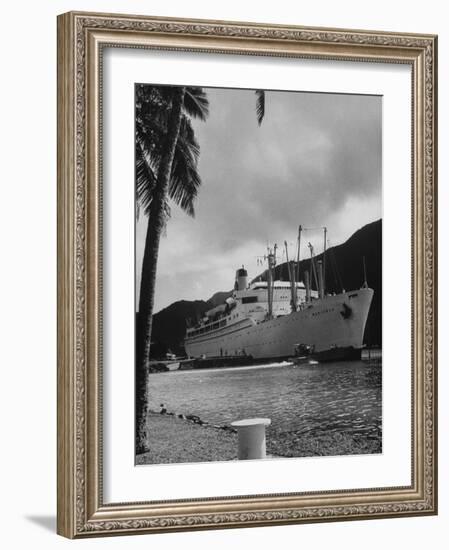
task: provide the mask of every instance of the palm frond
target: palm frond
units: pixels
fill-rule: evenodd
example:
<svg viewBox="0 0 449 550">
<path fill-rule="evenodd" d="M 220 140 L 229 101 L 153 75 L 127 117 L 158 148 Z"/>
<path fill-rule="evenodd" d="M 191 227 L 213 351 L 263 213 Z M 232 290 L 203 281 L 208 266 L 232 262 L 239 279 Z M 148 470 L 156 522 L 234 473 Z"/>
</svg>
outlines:
<svg viewBox="0 0 449 550">
<path fill-rule="evenodd" d="M 147 116 L 143 117 L 136 117 L 136 144 L 139 143 L 141 148 L 145 153 L 147 162 L 150 164 L 155 174 L 157 174 L 159 164 L 165 142 L 167 123 L 166 118 L 163 113 L 158 113 L 153 117 Z"/>
<path fill-rule="evenodd" d="M 265 91 L 263 90 L 256 90 L 255 93 L 257 98 L 256 101 L 256 113 L 259 126 L 260 126 L 264 117 L 265 111 Z"/>
<path fill-rule="evenodd" d="M 137 85 L 136 90 L 136 198 L 145 215 L 149 215 L 153 195 L 156 188 L 159 166 L 164 150 L 174 86 L 161 86 Z M 167 219 L 170 215 L 168 198 L 178 205 L 189 215 L 194 216 L 194 204 L 201 182 L 197 167 L 200 149 L 189 117 L 195 117 L 203 120 L 207 117 L 209 104 L 205 93 L 202 88 L 190 87 L 186 89 L 183 113 L 170 177 L 168 195 L 164 210 Z"/>
<path fill-rule="evenodd" d="M 185 159 L 182 157 L 174 158 L 173 165 L 172 174 L 170 182 L 169 197 L 191 217 L 195 217 L 195 210 L 194 205 L 198 194 L 198 190 L 201 184 L 201 180 L 197 171 L 186 166 Z"/>
<path fill-rule="evenodd" d="M 147 216 L 148 216 L 154 189 L 156 185 L 156 177 L 154 171 L 153 171 L 145 153 L 140 144 L 141 143 L 137 143 L 136 152 L 135 181 L 136 179 L 136 198 L 137 202 Z"/>
<path fill-rule="evenodd" d="M 143 115 L 147 114 L 151 110 L 155 111 L 169 108 L 169 103 L 167 100 L 167 92 L 164 90 L 166 87 L 143 84 L 136 85 L 135 99 L 136 97 L 136 114 L 139 113 Z"/>
<path fill-rule="evenodd" d="M 136 219 L 139 220 L 140 211 L 142 208 L 144 215 L 149 216 L 153 195 L 154 189 L 156 185 L 156 178 L 151 168 L 145 159 L 145 155 L 137 150 L 136 155 Z M 167 199 L 164 203 L 164 212 L 165 224 L 171 216 L 171 210 Z"/>
<path fill-rule="evenodd" d="M 200 149 L 194 135 L 193 129 L 188 118 L 184 116 L 182 120 L 180 131 L 174 157 L 169 187 L 169 197 L 184 210 L 189 215 L 193 217 L 195 215 L 194 204 L 201 182 L 197 167 Z"/>
<path fill-rule="evenodd" d="M 206 94 L 202 88 L 196 87 L 187 87 L 184 98 L 184 109 L 187 114 L 194 118 L 198 118 L 202 121 L 206 120 L 209 113 L 209 102 Z"/>
<path fill-rule="evenodd" d="M 190 121 L 188 117 L 183 116 L 181 123 L 177 146 L 181 148 L 183 154 L 192 155 L 197 163 L 200 153 L 200 147 L 195 135 L 193 128 Z"/>
</svg>

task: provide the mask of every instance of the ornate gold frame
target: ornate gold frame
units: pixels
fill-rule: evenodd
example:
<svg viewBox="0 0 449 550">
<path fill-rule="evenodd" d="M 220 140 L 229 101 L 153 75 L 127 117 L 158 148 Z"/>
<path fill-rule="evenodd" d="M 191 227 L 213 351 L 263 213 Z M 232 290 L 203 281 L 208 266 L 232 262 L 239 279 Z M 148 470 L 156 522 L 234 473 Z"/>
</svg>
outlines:
<svg viewBox="0 0 449 550">
<path fill-rule="evenodd" d="M 435 514 L 437 510 L 436 369 L 437 264 L 436 211 L 436 70 L 437 36 L 283 26 L 72 12 L 58 17 L 58 532 L 66 537 L 77 538 L 110 534 L 127 534 L 196 529 L 242 527 L 293 523 Z M 102 354 L 101 349 L 101 154 L 100 131 L 101 52 L 105 45 L 117 47 L 149 48 L 276 56 L 289 56 L 408 64 L 412 67 L 413 129 L 412 152 L 413 156 L 412 247 L 413 306 L 412 441 L 412 485 L 405 487 L 263 496 L 218 498 L 200 500 L 145 503 L 104 504 L 102 500 L 101 387 Z"/>
</svg>

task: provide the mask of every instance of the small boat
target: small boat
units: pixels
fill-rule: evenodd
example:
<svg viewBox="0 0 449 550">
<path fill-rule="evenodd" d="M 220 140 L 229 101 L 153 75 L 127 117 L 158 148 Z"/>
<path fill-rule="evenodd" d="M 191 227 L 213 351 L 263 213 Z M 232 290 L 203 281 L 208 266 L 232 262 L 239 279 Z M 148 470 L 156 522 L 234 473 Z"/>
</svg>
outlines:
<svg viewBox="0 0 449 550">
<path fill-rule="evenodd" d="M 174 361 L 165 363 L 169 371 L 172 371 L 179 370 L 180 366 L 180 361 L 178 360 L 179 361 Z"/>
<path fill-rule="evenodd" d="M 312 359 L 312 354 L 315 347 L 310 345 L 304 344 L 295 344 L 294 349 L 295 355 L 288 359 L 295 364 L 317 364 L 318 362 Z"/>
</svg>

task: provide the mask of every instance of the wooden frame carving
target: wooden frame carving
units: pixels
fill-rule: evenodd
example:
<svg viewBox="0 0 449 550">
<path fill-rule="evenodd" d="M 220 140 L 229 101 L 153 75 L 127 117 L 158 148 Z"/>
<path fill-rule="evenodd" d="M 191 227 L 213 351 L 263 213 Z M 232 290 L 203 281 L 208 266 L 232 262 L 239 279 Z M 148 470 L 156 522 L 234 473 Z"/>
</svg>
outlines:
<svg viewBox="0 0 449 550">
<path fill-rule="evenodd" d="M 58 474 L 58 533 L 71 538 L 103 535 L 268 525 L 293 523 L 435 514 L 437 509 L 436 370 L 437 267 L 436 262 L 436 115 L 437 41 L 436 36 L 205 21 L 71 12 L 58 17 Z M 269 496 L 236 497 L 159 503 L 104 504 L 102 500 L 101 391 L 102 354 L 101 349 L 101 162 L 100 123 L 101 56 L 104 45 L 119 47 L 148 48 L 277 56 L 291 56 L 409 64 L 412 68 L 413 94 L 413 205 L 413 297 L 412 484 L 406 487 Z"/>
</svg>

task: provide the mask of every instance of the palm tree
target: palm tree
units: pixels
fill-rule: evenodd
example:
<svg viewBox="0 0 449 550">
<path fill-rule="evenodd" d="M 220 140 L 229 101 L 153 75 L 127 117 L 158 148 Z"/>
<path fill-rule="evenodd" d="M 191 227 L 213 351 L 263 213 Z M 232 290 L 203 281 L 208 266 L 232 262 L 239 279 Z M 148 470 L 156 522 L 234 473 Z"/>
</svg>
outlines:
<svg viewBox="0 0 449 550">
<path fill-rule="evenodd" d="M 208 100 L 202 88 L 190 87 L 168 87 L 139 85 L 136 90 L 136 191 L 138 202 L 148 216 L 148 223 L 144 250 L 137 322 L 136 363 L 136 452 L 140 453 L 148 450 L 148 437 L 146 423 L 148 404 L 147 376 L 149 363 L 157 263 L 160 239 L 170 212 L 169 198 L 190 215 L 194 216 L 194 202 L 201 182 L 197 169 L 199 149 L 190 120 L 194 117 L 204 121 L 208 114 Z"/>
</svg>

